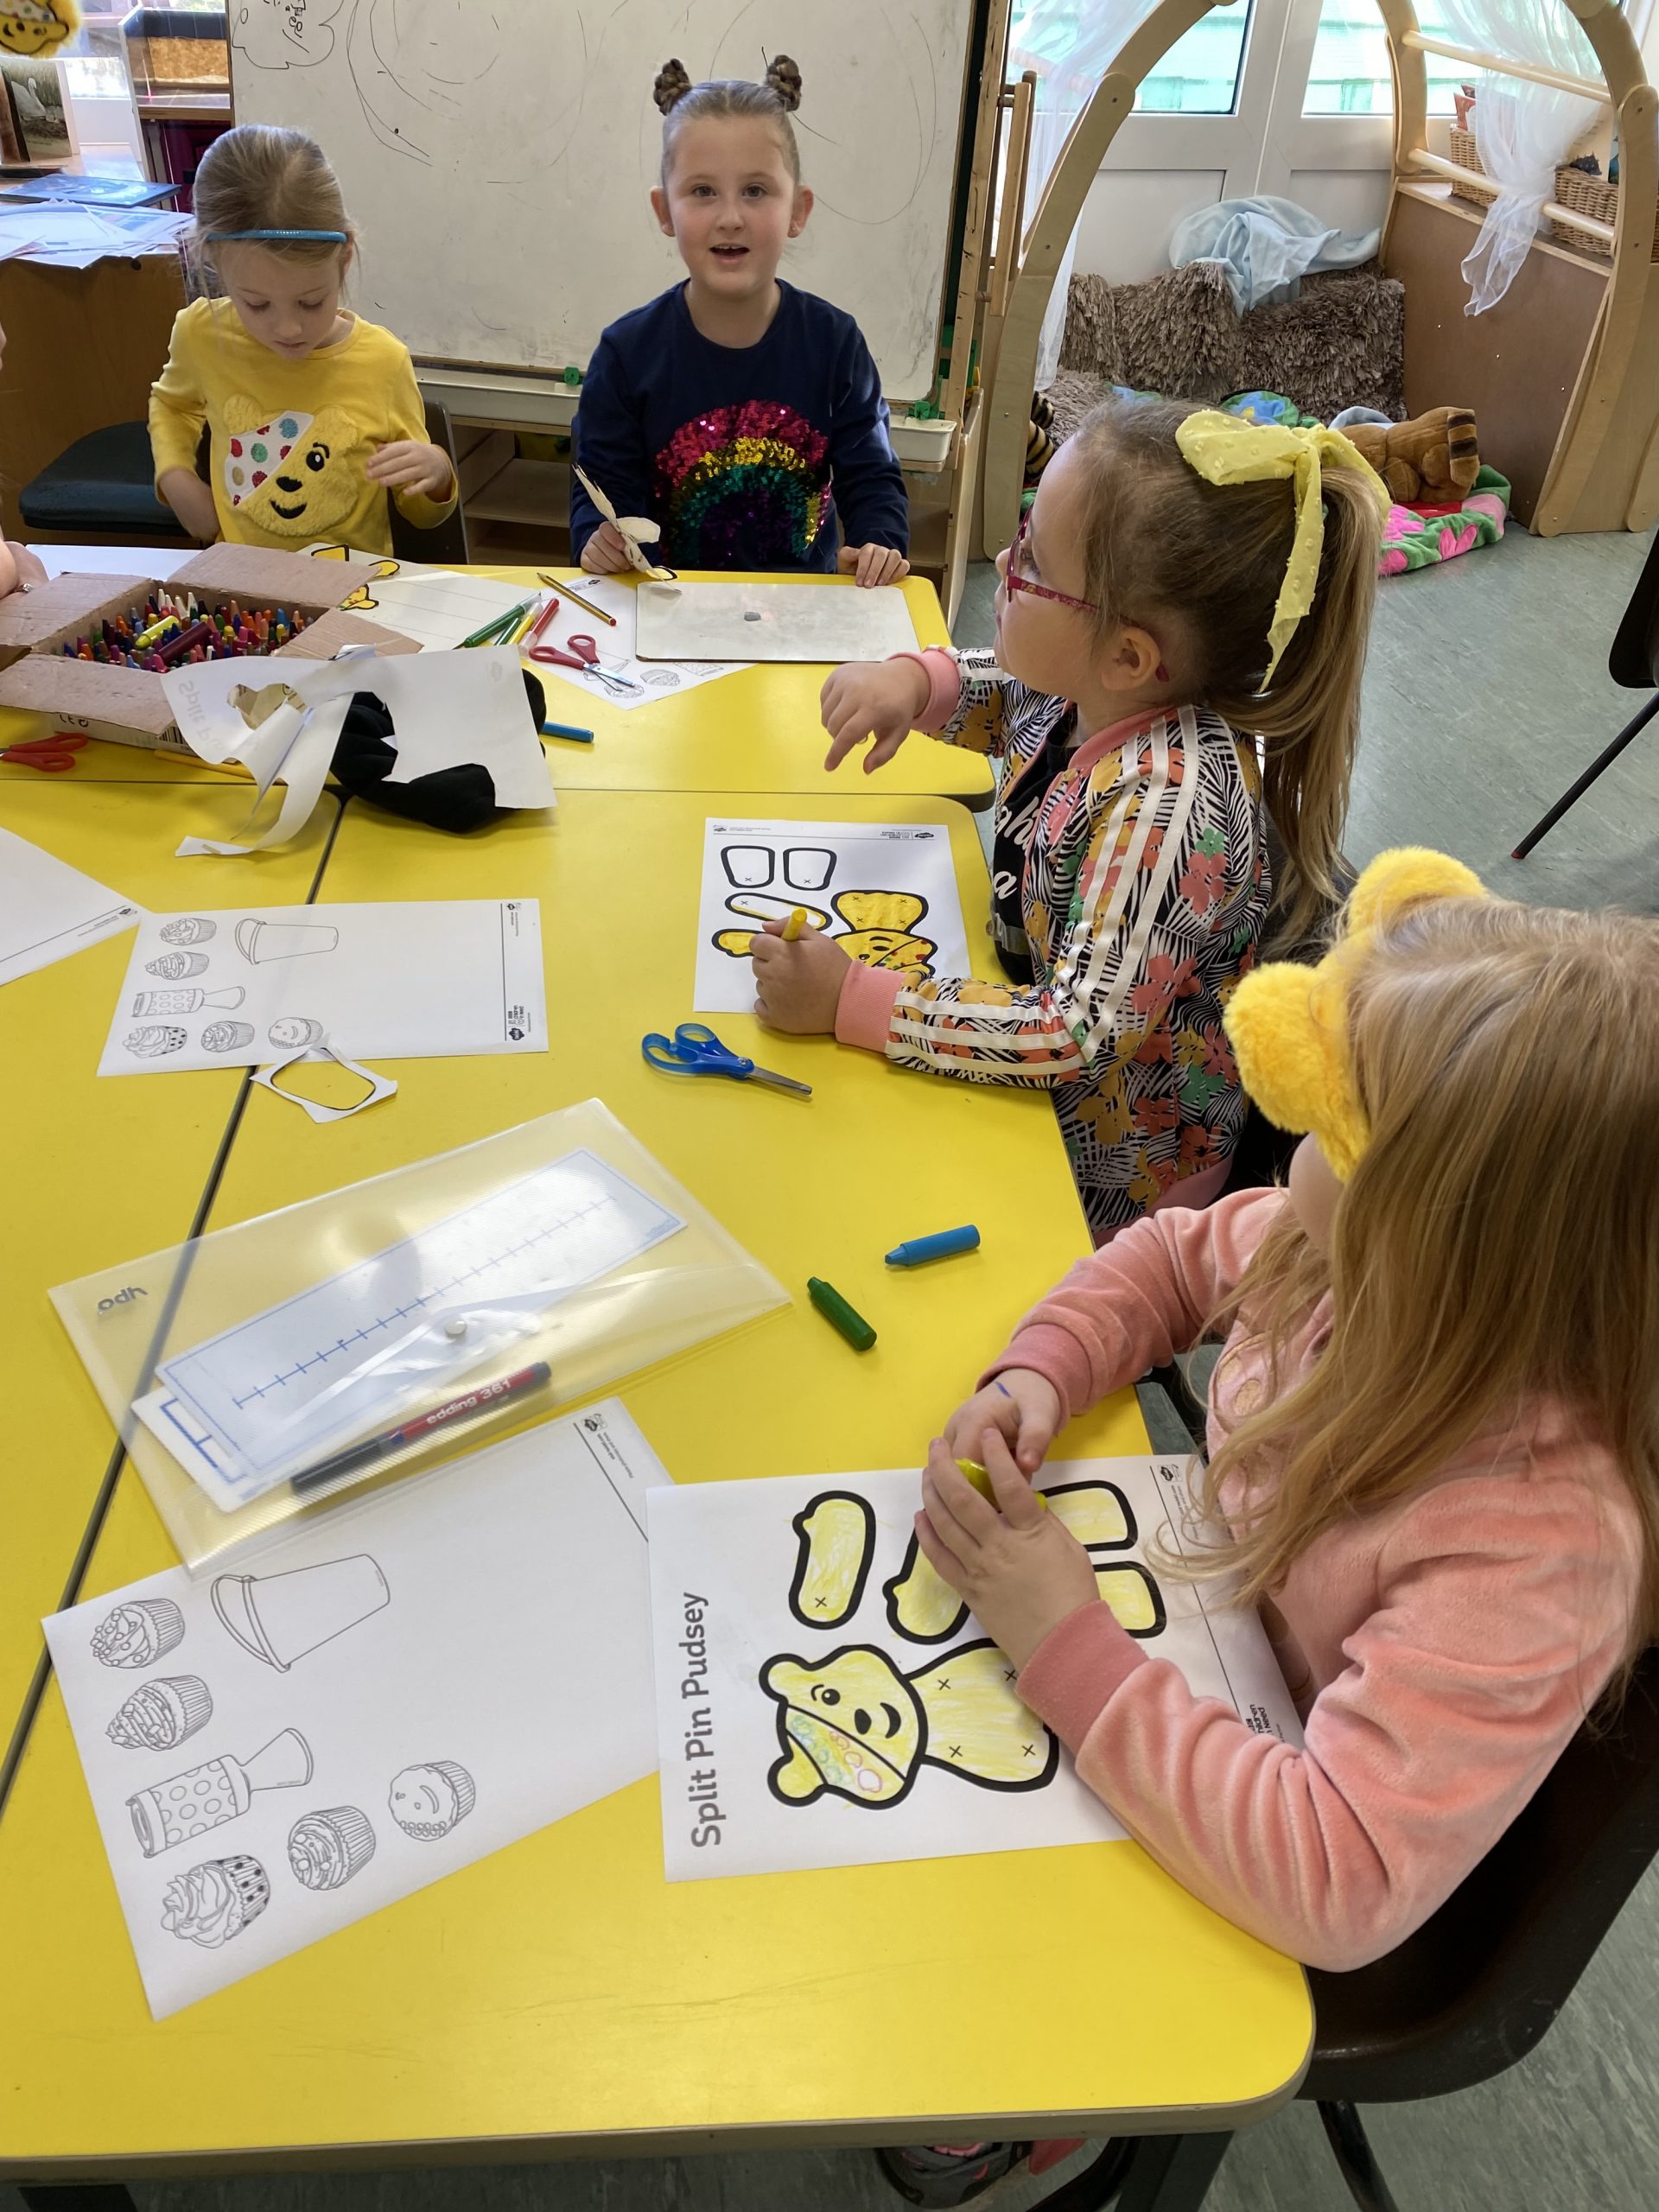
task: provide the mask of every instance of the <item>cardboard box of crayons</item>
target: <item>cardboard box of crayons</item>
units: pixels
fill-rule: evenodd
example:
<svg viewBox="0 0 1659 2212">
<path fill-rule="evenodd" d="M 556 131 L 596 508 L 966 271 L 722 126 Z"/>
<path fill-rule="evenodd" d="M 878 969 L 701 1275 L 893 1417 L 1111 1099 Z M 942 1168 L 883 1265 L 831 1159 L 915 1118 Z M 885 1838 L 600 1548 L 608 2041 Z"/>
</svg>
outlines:
<svg viewBox="0 0 1659 2212">
<path fill-rule="evenodd" d="M 338 604 L 374 578 L 375 568 L 369 563 L 339 563 L 247 546 L 221 544 L 208 548 L 162 583 L 119 569 L 119 549 L 111 549 L 111 574 L 66 574 L 0 602 L 0 705 L 48 716 L 54 724 L 115 742 L 155 749 L 188 753 L 173 718 L 159 672 L 65 654 L 63 647 L 102 633 L 104 623 L 124 623 L 164 589 L 175 600 L 193 595 L 204 609 L 299 613 L 306 624 L 270 657 L 327 660 L 347 645 L 372 645 L 385 652 L 418 652 L 416 642 L 344 609 Z"/>
</svg>

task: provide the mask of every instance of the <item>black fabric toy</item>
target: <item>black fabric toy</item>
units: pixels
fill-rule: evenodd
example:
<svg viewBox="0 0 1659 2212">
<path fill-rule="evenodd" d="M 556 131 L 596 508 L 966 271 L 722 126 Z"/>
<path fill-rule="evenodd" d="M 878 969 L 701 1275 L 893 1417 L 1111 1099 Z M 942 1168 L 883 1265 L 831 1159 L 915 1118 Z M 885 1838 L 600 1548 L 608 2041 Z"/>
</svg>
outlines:
<svg viewBox="0 0 1659 2212">
<path fill-rule="evenodd" d="M 481 764 L 464 764 L 418 777 L 406 784 L 386 781 L 397 759 L 391 717 L 380 698 L 367 691 L 354 694 L 331 763 L 334 778 L 345 792 L 401 817 L 456 834 L 466 834 L 514 810 L 497 807 L 492 777 Z M 532 715 L 538 731 L 545 712 L 545 694 L 538 677 L 521 669 Z"/>
</svg>

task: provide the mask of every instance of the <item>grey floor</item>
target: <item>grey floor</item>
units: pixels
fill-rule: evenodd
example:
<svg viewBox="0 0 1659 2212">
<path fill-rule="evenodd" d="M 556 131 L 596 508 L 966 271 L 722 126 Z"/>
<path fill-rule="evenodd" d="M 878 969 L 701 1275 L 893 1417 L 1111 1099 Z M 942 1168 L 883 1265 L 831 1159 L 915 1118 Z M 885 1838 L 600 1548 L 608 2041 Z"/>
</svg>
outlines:
<svg viewBox="0 0 1659 2212">
<path fill-rule="evenodd" d="M 1659 834 L 1659 724 L 1643 736 L 1524 865 L 1506 858 L 1516 840 L 1642 703 L 1606 678 L 1606 648 L 1645 554 L 1645 542 L 1616 537 L 1538 542 L 1516 533 L 1497 547 L 1383 585 L 1366 683 L 1364 739 L 1347 848 L 1357 862 L 1399 842 L 1429 842 L 1456 853 L 1503 894 L 1561 904 L 1656 911 L 1655 859 Z M 1659 1869 L 1646 1878 L 1546 2042 L 1524 2064 L 1486 2088 L 1411 2107 L 1376 2108 L 1364 2117 L 1402 2212 L 1634 2212 L 1659 2204 Z M 140 2212 L 449 2212 L 462 2205 L 513 2212 L 885 2212 L 896 2202 L 862 2153 L 645 2161 L 139 2186 Z M 1296 2106 L 1236 2139 L 1208 2200 L 1209 2212 L 1344 2212 L 1349 2204 L 1312 2108 Z M 965 643 L 989 639 L 989 570 L 973 576 L 957 632 Z M 1050 2180 L 998 2195 L 998 2212 L 1024 2212 L 1053 2185 Z M 0 2187 L 0 2212 L 20 2212 L 16 2193 Z"/>
</svg>

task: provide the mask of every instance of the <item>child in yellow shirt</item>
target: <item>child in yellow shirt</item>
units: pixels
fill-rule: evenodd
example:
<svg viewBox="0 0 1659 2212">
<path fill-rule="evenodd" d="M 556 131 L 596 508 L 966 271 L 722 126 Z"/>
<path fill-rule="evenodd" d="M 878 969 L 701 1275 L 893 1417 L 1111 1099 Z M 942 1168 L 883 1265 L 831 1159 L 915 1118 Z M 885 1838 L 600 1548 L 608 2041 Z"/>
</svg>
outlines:
<svg viewBox="0 0 1659 2212">
<path fill-rule="evenodd" d="M 353 253 L 353 235 L 336 178 L 317 143 L 299 130 L 247 124 L 223 134 L 203 157 L 194 187 L 195 257 L 226 296 L 196 299 L 175 318 L 167 365 L 152 390 L 149 417 L 157 492 L 192 536 L 296 550 L 324 538 L 372 552 L 391 553 L 389 495 L 415 528 L 431 528 L 454 509 L 458 488 L 448 455 L 424 438 L 424 413 L 407 348 L 388 331 L 340 308 L 340 290 Z M 209 481 L 198 477 L 195 460 L 204 423 L 212 430 Z"/>
</svg>

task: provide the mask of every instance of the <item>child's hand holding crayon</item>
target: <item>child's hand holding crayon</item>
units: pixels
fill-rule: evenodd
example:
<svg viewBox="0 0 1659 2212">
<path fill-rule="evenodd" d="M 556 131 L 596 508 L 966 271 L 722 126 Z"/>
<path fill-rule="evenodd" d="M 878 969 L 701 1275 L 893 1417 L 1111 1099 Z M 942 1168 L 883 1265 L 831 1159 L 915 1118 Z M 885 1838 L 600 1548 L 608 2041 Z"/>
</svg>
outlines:
<svg viewBox="0 0 1659 2212">
<path fill-rule="evenodd" d="M 842 987 L 851 960 L 833 941 L 810 927 L 791 935 L 796 925 L 792 919 L 771 921 L 752 940 L 751 953 L 757 991 L 755 1011 L 771 1027 L 792 1034 L 834 1033 Z"/>
<path fill-rule="evenodd" d="M 886 661 L 848 663 L 832 671 L 821 691 L 821 719 L 832 741 L 824 765 L 827 771 L 835 769 L 854 747 L 868 737 L 874 740 L 863 764 L 866 774 L 893 759 L 926 705 L 931 690 L 927 670 L 915 658 L 906 657 Z"/>
<path fill-rule="evenodd" d="M 988 1464 L 982 1446 L 988 1433 L 995 1433 L 1005 1443 L 1020 1471 L 1028 1478 L 1035 1476 L 1064 1421 L 1064 1408 L 1053 1384 L 1034 1370 L 1009 1367 L 957 1408 L 944 1425 L 944 1436 L 953 1455 Z"/>
<path fill-rule="evenodd" d="M 1052 1631 L 1083 1607 L 1101 1600 L 1090 1556 L 1058 1516 L 1046 1510 L 995 1430 L 984 1433 L 984 1465 L 996 1500 L 990 1503 L 957 1468 L 949 1442 L 935 1439 L 922 1477 L 924 1510 L 914 1517 L 918 1546 L 944 1580 L 967 1601 L 976 1618 L 1009 1661 L 1022 1669 Z"/>
</svg>

